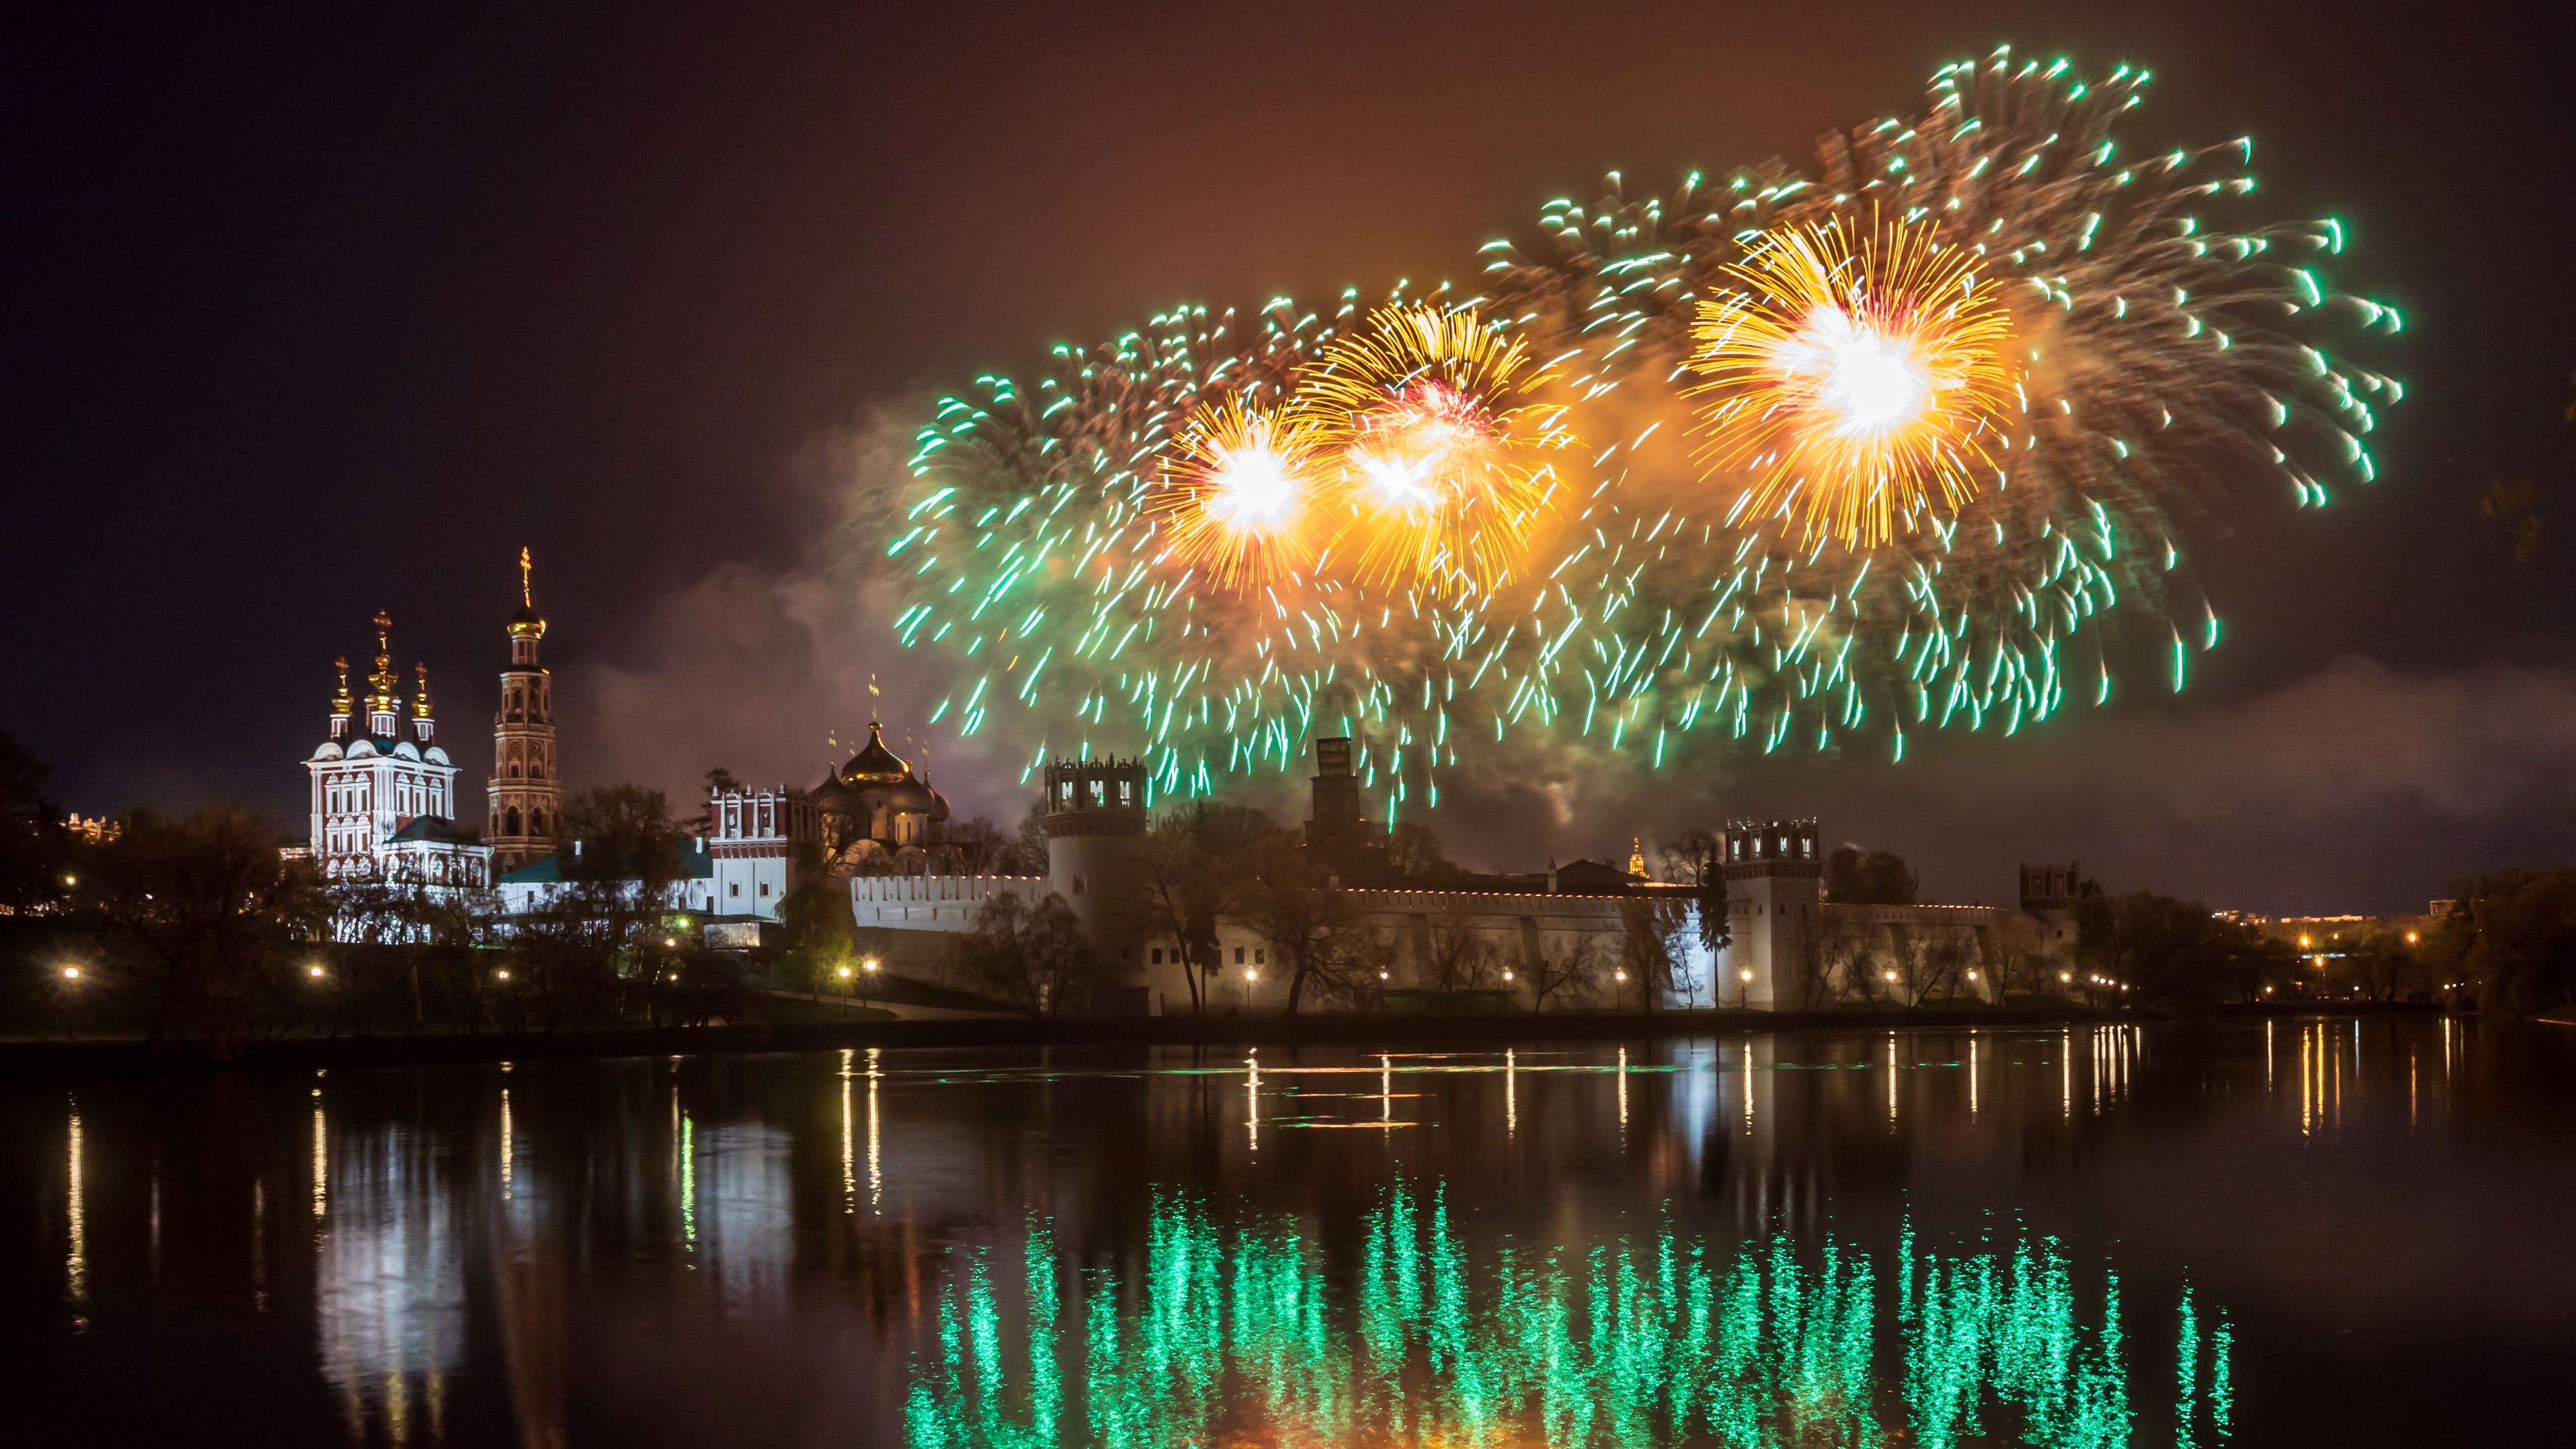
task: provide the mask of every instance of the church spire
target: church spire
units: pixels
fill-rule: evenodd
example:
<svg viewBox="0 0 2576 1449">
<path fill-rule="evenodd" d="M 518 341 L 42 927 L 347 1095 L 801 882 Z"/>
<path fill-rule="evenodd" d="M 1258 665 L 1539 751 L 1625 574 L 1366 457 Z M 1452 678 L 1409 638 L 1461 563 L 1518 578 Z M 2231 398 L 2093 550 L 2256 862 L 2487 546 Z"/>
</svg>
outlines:
<svg viewBox="0 0 2576 1449">
<path fill-rule="evenodd" d="M 427 667 L 425 663 L 416 663 L 417 690 L 413 704 L 414 729 L 416 736 L 425 746 L 434 736 L 431 695 L 427 681 Z"/>
<path fill-rule="evenodd" d="M 329 736 L 333 741 L 345 737 L 353 713 L 354 703 L 349 687 L 348 660 L 344 655 L 334 660 L 338 683 L 332 701 Z"/>
<path fill-rule="evenodd" d="M 532 583 L 532 562 L 529 549 L 523 546 L 519 561 L 522 577 L 522 607 L 511 616 L 506 628 L 512 640 L 512 663 L 514 668 L 536 668 L 539 662 L 538 646 L 546 631 L 546 622 L 533 606 Z"/>
<path fill-rule="evenodd" d="M 387 613 L 380 608 L 372 620 L 378 635 L 378 651 L 375 658 L 375 667 L 369 678 L 369 733 L 378 737 L 388 737 L 393 734 L 399 710 L 398 679 L 392 668 L 389 641 L 391 621 Z"/>
</svg>

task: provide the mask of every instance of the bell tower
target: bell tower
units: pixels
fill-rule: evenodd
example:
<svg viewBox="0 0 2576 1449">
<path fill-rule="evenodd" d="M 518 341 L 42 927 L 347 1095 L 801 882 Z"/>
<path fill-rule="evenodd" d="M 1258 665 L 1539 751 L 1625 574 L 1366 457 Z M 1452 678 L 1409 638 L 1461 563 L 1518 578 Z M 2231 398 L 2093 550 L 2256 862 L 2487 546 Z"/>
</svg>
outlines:
<svg viewBox="0 0 2576 1449">
<path fill-rule="evenodd" d="M 511 648 L 510 667 L 501 674 L 501 706 L 495 720 L 493 773 L 488 786 L 486 837 L 493 848 L 495 872 L 512 870 L 552 851 L 561 800 L 561 781 L 550 695 L 550 674 L 540 664 L 540 645 L 548 625 L 533 607 L 531 558 L 526 548 L 521 553 L 522 604 L 505 625 Z"/>
</svg>

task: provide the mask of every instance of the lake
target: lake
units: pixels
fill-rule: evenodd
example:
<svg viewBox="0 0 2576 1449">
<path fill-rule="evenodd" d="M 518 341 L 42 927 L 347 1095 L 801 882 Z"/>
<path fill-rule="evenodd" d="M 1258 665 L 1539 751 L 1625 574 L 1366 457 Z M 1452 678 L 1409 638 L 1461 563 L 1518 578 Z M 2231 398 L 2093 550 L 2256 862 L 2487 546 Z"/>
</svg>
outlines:
<svg viewBox="0 0 2576 1449">
<path fill-rule="evenodd" d="M 0 1213 L 11 1445 L 257 1436 L 263 1444 L 998 1445 L 2315 1444 L 2555 1441 L 2576 1334 L 2576 1030 L 2416 1017 L 1674 1038 L 1486 1052 L 1379 1055 L 1339 1049 L 889 1050 L 0 1083 L 8 1146 Z"/>
</svg>

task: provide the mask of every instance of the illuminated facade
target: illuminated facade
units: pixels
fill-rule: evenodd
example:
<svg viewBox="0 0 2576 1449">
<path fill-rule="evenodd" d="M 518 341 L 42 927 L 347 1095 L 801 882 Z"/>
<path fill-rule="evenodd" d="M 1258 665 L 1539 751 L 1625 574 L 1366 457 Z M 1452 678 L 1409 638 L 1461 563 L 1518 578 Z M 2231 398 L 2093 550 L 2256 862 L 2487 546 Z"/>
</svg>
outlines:
<svg viewBox="0 0 2576 1449">
<path fill-rule="evenodd" d="M 389 617 L 381 611 L 374 618 L 378 647 L 362 714 L 350 691 L 346 658 L 336 661 L 339 675 L 326 737 L 306 762 L 310 782 L 308 854 L 331 882 L 419 885 L 443 889 L 487 887 L 491 879 L 491 851 L 454 819 L 457 769 L 437 742 L 425 665 L 416 666 L 417 687 L 407 722 L 392 661 Z"/>
</svg>

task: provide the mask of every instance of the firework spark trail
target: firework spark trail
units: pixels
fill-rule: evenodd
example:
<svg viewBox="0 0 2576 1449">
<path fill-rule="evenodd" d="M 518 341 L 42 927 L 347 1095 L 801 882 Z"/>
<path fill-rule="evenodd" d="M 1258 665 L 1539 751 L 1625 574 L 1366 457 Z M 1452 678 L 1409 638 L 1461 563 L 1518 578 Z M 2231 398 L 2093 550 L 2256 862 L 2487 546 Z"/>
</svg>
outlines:
<svg viewBox="0 0 2576 1449">
<path fill-rule="evenodd" d="M 1826 748 L 1879 725 L 1901 759 L 1908 728 L 2021 726 L 2110 693 L 2118 623 L 2147 625 L 2179 689 L 2190 652 L 2215 645 L 2218 625 L 2181 561 L 2181 528 L 2219 510 L 2247 472 L 2276 476 L 2299 505 L 2326 503 L 2331 480 L 2372 476 L 2364 438 L 2397 384 L 2331 360 L 2311 338 L 2337 323 L 2395 331 L 2394 310 L 2329 291 L 2316 267 L 2343 243 L 2335 222 L 2220 227 L 2253 190 L 2246 145 L 2125 159 L 2112 134 L 2148 81 L 2126 67 L 2096 84 L 2003 53 L 1935 75 L 1926 114 L 1826 136 L 1812 177 L 1775 164 L 1634 201 L 1615 172 L 1599 205 L 1549 204 L 1533 240 L 1488 244 L 1484 297 L 1390 302 L 1522 360 L 1517 378 L 1480 375 L 1451 398 L 1436 340 L 1354 367 L 1403 339 L 1348 293 L 1328 316 L 1278 301 L 1251 315 L 1184 307 L 1098 349 L 1062 348 L 1032 385 L 992 375 L 938 407 L 889 530 L 888 560 L 909 572 L 898 637 L 950 651 L 967 667 L 936 715 L 973 734 L 999 710 L 1028 712 L 1056 750 L 1142 747 L 1159 792 L 1205 793 L 1224 775 L 1297 768 L 1309 728 L 1363 729 L 1362 772 L 1398 806 L 1436 793 L 1466 739 L 1497 769 L 1636 756 L 1653 765 L 1717 742 Z M 1944 474 L 1916 457 L 1880 522 L 1813 523 L 1784 492 L 1759 495 L 1761 453 L 1727 452 L 1726 370 L 1693 371 L 1694 321 L 1757 301 L 1760 260 L 1792 235 L 1864 236 L 1885 225 L 1918 240 L 1939 285 L 1968 284 L 1997 299 L 2013 395 L 1983 397 Z M 1183 524 L 1230 409 L 1241 419 L 1321 416 L 1315 456 L 1340 475 L 1348 526 L 1250 557 Z M 1352 503 L 1351 479 L 1367 482 L 1371 427 L 1445 425 L 1464 417 L 1480 440 L 1518 429 L 1518 463 L 1467 480 L 1518 526 L 1443 532 L 1426 506 L 1400 528 Z"/>
<path fill-rule="evenodd" d="M 1668 737 L 1710 724 L 1768 750 L 1802 739 L 1821 747 L 1881 716 L 1901 758 L 1907 725 L 2021 728 L 2074 698 L 2107 699 L 2114 653 L 2104 627 L 2119 616 L 2154 625 L 2179 689 L 2190 650 L 2215 645 L 2218 625 L 2181 563 L 2179 529 L 2225 501 L 2224 477 L 2269 470 L 2299 504 L 2324 504 L 2329 476 L 2369 479 L 2370 399 L 2397 400 L 2394 381 L 2336 364 L 2300 335 L 2331 321 L 2395 331 L 2394 310 L 2327 291 L 2314 265 L 2342 245 L 2332 221 L 2218 230 L 2204 213 L 2252 193 L 2245 144 L 2126 161 L 2111 134 L 2149 79 L 2125 68 L 2097 85 L 2004 53 L 1936 75 L 1927 115 L 1826 137 L 1815 182 L 1748 172 L 1718 190 L 1690 187 L 1672 208 L 1611 195 L 1596 213 L 1558 204 L 1538 256 L 1498 247 L 1489 280 L 1507 305 L 1638 344 L 1608 385 L 1688 378 L 1686 328 L 1695 309 L 1739 298 L 1743 258 L 1786 228 L 1891 215 L 1966 254 L 2001 288 L 2018 348 L 2017 421 L 1976 497 L 1874 547 L 1849 547 L 1779 527 L 1706 528 L 1704 549 L 1662 552 L 1633 579 L 1596 577 L 1594 617 L 1625 622 L 1591 630 L 1585 646 L 1614 669 L 1586 706 L 1663 755 Z M 1604 502 L 1608 536 L 1639 538 L 1668 512 L 1725 495 L 1668 466 L 1636 468 Z M 1614 667 L 1642 656 L 1662 661 L 1659 673 Z"/>
<path fill-rule="evenodd" d="M 1186 530 L 1170 529 L 1175 500 L 1155 496 L 1177 445 L 1185 461 L 1193 420 L 1228 408 L 1276 414 L 1293 397 L 1300 375 L 1365 318 L 1354 292 L 1328 317 L 1280 299 L 1253 316 L 1184 307 L 1099 349 L 1058 348 L 1050 368 L 1029 385 L 1001 375 L 979 378 L 974 396 L 943 400 L 913 459 L 909 491 L 890 508 L 887 557 L 906 576 L 907 596 L 895 624 L 901 642 L 948 648 L 965 663 L 966 684 L 931 715 L 973 735 L 1001 708 L 1044 714 L 1059 723 L 1055 749 L 1090 751 L 1095 740 L 1144 755 L 1157 793 L 1205 793 L 1223 775 L 1294 767 L 1319 709 L 1338 722 L 1428 705 L 1454 692 L 1444 642 L 1472 633 L 1482 594 L 1372 596 L 1321 571 L 1328 558 L 1253 588 L 1216 588 L 1219 578 L 1249 580 L 1194 555 Z M 1400 726 L 1365 767 L 1402 769 L 1409 746 L 1418 778 L 1439 763 L 1428 751 L 1447 736 L 1436 726 L 1420 744 Z"/>
</svg>

